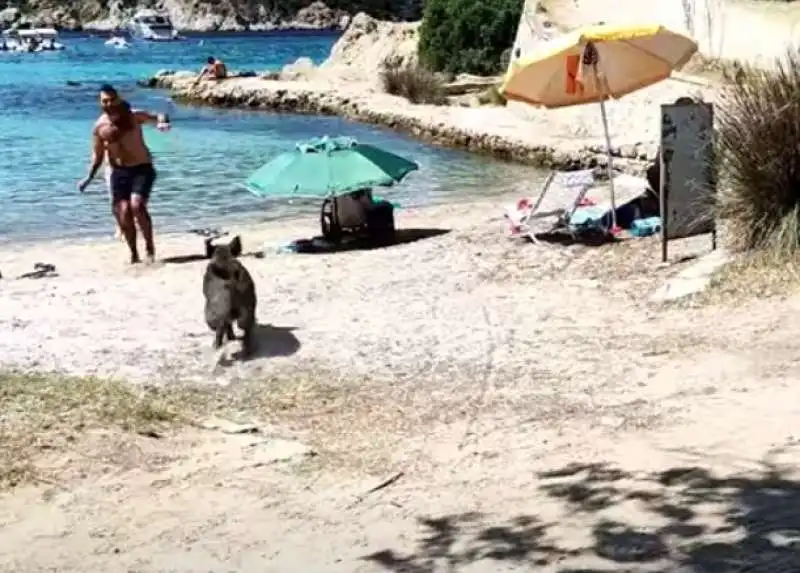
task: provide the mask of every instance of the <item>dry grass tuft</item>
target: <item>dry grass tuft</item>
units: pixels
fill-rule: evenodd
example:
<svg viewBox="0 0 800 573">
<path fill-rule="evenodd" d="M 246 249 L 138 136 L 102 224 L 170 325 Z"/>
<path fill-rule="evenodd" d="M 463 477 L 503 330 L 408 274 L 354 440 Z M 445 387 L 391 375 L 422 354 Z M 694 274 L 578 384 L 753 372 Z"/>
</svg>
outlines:
<svg viewBox="0 0 800 573">
<path fill-rule="evenodd" d="M 751 299 L 789 295 L 800 290 L 800 256 L 787 256 L 779 257 L 763 252 L 754 252 L 742 255 L 724 266 L 714 275 L 708 288 L 687 300 L 684 304 L 692 307 L 713 304 L 736 304 Z"/>
<path fill-rule="evenodd" d="M 741 254 L 729 263 L 720 268 L 711 278 L 711 282 L 706 289 L 694 295 L 671 302 L 667 305 L 678 308 L 696 308 L 713 305 L 734 306 L 756 299 L 787 296 L 800 291 L 800 256 L 792 256 L 776 257 L 760 251 Z"/>
<path fill-rule="evenodd" d="M 315 434 L 315 444 L 324 448 L 342 438 L 370 441 L 375 436 L 369 430 L 378 405 L 370 397 L 368 380 L 345 379 L 322 370 L 317 376 L 286 374 L 225 387 L 172 385 L 168 387 L 144 388 L 119 381 L 11 372 L 0 374 L 0 491 L 29 483 L 59 480 L 39 467 L 44 455 L 69 453 L 92 445 L 81 438 L 96 430 L 106 431 L 110 448 L 125 447 L 132 441 L 118 438 L 159 435 L 197 424 L 210 416 L 236 420 L 256 420 L 286 423 L 300 431 L 309 431 Z"/>
<path fill-rule="evenodd" d="M 383 88 L 386 93 L 402 97 L 415 104 L 446 105 L 447 101 L 441 79 L 434 73 L 419 65 L 398 64 L 391 62 L 387 62 L 382 71 L 380 77 Z"/>
<path fill-rule="evenodd" d="M 725 181 L 719 196 L 720 216 L 726 219 L 731 231 L 731 246 L 738 250 L 764 250 L 767 254 L 765 260 L 782 260 L 793 255 L 800 247 L 800 155 L 797 151 L 797 143 L 800 139 L 800 54 L 790 49 L 773 70 L 745 68 L 740 78 L 725 90 L 718 106 L 718 137 L 722 171 Z"/>
<path fill-rule="evenodd" d="M 140 433 L 155 431 L 189 421 L 181 404 L 169 395 L 151 390 L 143 391 L 124 383 L 93 378 L 74 378 L 16 373 L 0 373 L 0 410 L 3 414 L 0 420 L 0 490 L 40 479 L 35 465 L 36 457 L 46 448 L 51 450 L 53 444 L 72 442 L 84 431 L 99 428 L 114 428 L 123 432 Z"/>
</svg>

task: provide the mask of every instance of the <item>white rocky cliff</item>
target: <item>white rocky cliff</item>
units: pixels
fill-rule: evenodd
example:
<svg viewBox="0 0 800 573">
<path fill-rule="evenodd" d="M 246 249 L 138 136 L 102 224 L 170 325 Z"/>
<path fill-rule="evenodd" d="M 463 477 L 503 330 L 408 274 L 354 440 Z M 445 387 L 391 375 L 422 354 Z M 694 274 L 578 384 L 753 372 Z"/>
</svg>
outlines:
<svg viewBox="0 0 800 573">
<path fill-rule="evenodd" d="M 276 2 L 268 0 L 38 0 L 24 0 L 0 12 L 0 27 L 22 22 L 71 29 L 111 30 L 123 27 L 136 11 L 143 8 L 154 8 L 168 13 L 178 29 L 189 31 L 299 29 L 344 29 L 353 15 L 362 11 L 386 20 L 412 20 L 421 18 L 421 4 L 414 0 L 387 4 L 378 0 L 298 0 L 292 2 Z"/>
</svg>

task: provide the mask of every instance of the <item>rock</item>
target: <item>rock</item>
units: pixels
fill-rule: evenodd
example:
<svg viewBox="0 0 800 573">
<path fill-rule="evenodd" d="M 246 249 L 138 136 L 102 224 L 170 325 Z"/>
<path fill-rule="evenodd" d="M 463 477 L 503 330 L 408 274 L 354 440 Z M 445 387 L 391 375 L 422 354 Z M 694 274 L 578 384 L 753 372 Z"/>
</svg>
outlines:
<svg viewBox="0 0 800 573">
<path fill-rule="evenodd" d="M 256 467 L 268 465 L 281 462 L 294 461 L 299 461 L 303 459 L 316 456 L 316 452 L 310 447 L 295 441 L 273 438 L 251 444 L 245 451 L 243 455 Z"/>
<path fill-rule="evenodd" d="M 379 81 L 381 71 L 388 64 L 400 66 L 417 64 L 418 23 L 399 23 L 378 21 L 364 13 L 359 13 L 352 20 L 346 31 L 333 47 L 330 55 L 319 68 L 329 76 L 341 81 L 363 81 L 375 84 Z"/>
<path fill-rule="evenodd" d="M 19 19 L 20 15 L 19 9 L 11 7 L 0 11 L 0 27 L 8 27 Z"/>
<path fill-rule="evenodd" d="M 204 429 L 220 431 L 226 434 L 240 434 L 259 433 L 260 429 L 258 425 L 253 423 L 238 423 L 227 420 L 215 418 L 213 418 L 201 423 L 200 427 Z"/>
<path fill-rule="evenodd" d="M 709 286 L 713 274 L 733 258 L 725 249 L 718 249 L 698 259 L 694 264 L 681 271 L 677 276 L 670 279 L 652 295 L 651 301 L 656 302 L 672 301 L 702 292 Z"/>
<path fill-rule="evenodd" d="M 397 66 L 416 65 L 417 61 L 418 23 L 383 22 L 375 19 L 362 12 L 358 14 L 350 21 L 346 31 L 333 46 L 329 57 L 317 68 L 309 58 L 301 58 L 283 68 L 277 78 L 286 81 L 305 80 L 324 77 L 333 82 L 366 82 L 377 88 L 380 78 L 381 72 L 387 64 Z M 341 12 L 337 17 L 342 18 Z"/>
<path fill-rule="evenodd" d="M 278 76 L 278 78 L 284 81 L 294 81 L 304 79 L 311 79 L 315 73 L 316 68 L 312 60 L 306 57 L 303 57 L 296 60 L 294 63 L 284 66 Z"/>
<path fill-rule="evenodd" d="M 637 156 L 636 145 L 622 145 L 619 149 L 619 153 L 620 157 L 627 158 L 636 158 Z"/>
<path fill-rule="evenodd" d="M 188 71 L 178 71 L 166 69 L 161 69 L 153 77 L 137 80 L 137 85 L 149 88 L 156 88 L 161 86 L 163 80 L 170 79 L 191 78 L 196 77 L 196 73 Z"/>
<path fill-rule="evenodd" d="M 639 159 L 649 161 L 654 161 L 657 159 L 659 150 L 658 145 L 654 143 L 641 143 L 636 146 L 637 150 L 637 155 Z"/>
<path fill-rule="evenodd" d="M 475 76 L 467 74 L 461 74 L 452 81 L 444 84 L 443 88 L 444 94 L 450 96 L 461 95 L 472 92 L 483 91 L 489 87 L 497 85 L 500 81 L 500 77 L 489 77 Z"/>
<path fill-rule="evenodd" d="M 305 28 L 321 30 L 328 29 L 337 29 L 345 18 L 349 19 L 349 15 L 342 10 L 333 10 L 321 1 L 316 1 L 308 6 L 299 10 L 291 21 L 292 27 L 297 28 Z"/>
</svg>

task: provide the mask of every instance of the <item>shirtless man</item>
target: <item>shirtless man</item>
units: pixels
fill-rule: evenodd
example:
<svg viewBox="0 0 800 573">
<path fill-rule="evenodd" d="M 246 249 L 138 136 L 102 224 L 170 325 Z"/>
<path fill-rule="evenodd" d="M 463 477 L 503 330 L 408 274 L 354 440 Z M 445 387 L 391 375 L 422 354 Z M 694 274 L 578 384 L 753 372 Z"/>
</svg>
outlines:
<svg viewBox="0 0 800 573">
<path fill-rule="evenodd" d="M 141 125 L 145 123 L 154 123 L 162 130 L 169 129 L 169 119 L 163 114 L 155 115 L 147 112 L 131 109 L 111 85 L 103 85 L 100 91 L 100 104 L 103 112 L 94 125 L 92 137 L 92 155 L 89 173 L 77 186 L 82 193 L 94 177 L 106 158 L 111 168 L 109 180 L 114 215 L 130 250 L 130 263 L 140 262 L 137 244 L 136 223 L 143 234 L 148 262 L 155 260 L 155 250 L 151 217 L 147 209 L 147 205 L 156 175 L 150 152 L 145 143 Z"/>
<path fill-rule="evenodd" d="M 227 69 L 223 61 L 212 57 L 208 57 L 206 65 L 202 69 L 194 82 L 195 86 L 202 78 L 208 78 L 216 80 L 221 80 L 227 78 Z"/>
</svg>

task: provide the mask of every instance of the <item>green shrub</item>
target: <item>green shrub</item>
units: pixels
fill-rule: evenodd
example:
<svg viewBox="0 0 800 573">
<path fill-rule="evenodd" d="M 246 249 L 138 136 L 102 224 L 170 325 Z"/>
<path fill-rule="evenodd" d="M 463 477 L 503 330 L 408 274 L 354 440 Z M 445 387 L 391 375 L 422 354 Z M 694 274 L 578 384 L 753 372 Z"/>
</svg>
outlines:
<svg viewBox="0 0 800 573">
<path fill-rule="evenodd" d="M 419 53 L 422 62 L 434 70 L 455 73 L 467 73 L 481 75 L 493 75 L 505 71 L 502 65 L 503 55 L 513 44 L 519 19 L 522 12 L 523 0 L 426 0 L 420 32 Z"/>
<path fill-rule="evenodd" d="M 419 65 L 414 65 L 387 63 L 381 72 L 381 81 L 383 89 L 386 93 L 403 97 L 415 104 L 423 104 L 442 105 L 448 103 L 444 92 L 442 83 L 435 73 Z"/>
<path fill-rule="evenodd" d="M 723 179 L 719 199 L 720 215 L 728 220 L 731 226 L 733 246 L 738 249 L 765 249 L 777 255 L 794 253 L 800 244 L 800 55 L 790 50 L 769 70 L 743 66 L 735 82 L 726 88 L 718 104 L 718 139 Z"/>
</svg>

